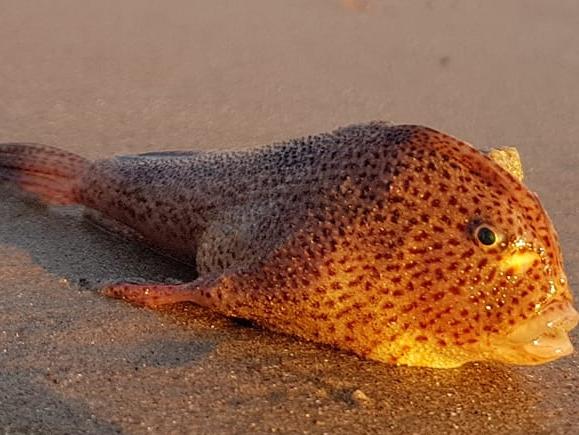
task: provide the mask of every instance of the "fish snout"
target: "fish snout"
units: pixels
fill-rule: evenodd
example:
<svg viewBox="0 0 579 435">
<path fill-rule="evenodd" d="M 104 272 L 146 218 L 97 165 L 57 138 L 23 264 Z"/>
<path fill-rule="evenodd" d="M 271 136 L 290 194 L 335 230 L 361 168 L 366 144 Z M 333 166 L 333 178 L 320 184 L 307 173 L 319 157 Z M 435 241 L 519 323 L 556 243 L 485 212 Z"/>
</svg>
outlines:
<svg viewBox="0 0 579 435">
<path fill-rule="evenodd" d="M 563 302 L 554 302 L 545 306 L 540 313 L 516 326 L 506 337 L 495 344 L 490 344 L 493 348 L 493 359 L 514 364 L 531 365 L 545 363 L 573 353 L 573 347 L 568 334 L 579 322 L 579 314 L 568 300 Z"/>
</svg>

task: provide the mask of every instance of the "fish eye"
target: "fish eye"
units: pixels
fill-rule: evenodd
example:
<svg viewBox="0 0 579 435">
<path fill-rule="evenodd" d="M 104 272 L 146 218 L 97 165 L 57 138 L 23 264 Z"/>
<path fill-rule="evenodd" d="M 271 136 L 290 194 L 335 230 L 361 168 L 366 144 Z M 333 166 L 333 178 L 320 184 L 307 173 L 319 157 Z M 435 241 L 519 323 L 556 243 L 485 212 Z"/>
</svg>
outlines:
<svg viewBox="0 0 579 435">
<path fill-rule="evenodd" d="M 490 246 L 494 245 L 497 241 L 498 238 L 494 230 L 488 226 L 483 224 L 478 227 L 475 231 L 475 235 L 477 239 L 482 245 L 486 246 Z"/>
</svg>

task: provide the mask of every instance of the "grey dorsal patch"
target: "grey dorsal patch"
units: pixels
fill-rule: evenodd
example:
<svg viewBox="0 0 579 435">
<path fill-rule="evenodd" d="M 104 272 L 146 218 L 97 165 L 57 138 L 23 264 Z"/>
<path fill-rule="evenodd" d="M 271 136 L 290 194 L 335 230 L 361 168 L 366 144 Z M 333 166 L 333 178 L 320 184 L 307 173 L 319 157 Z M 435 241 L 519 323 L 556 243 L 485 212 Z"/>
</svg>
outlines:
<svg viewBox="0 0 579 435">
<path fill-rule="evenodd" d="M 189 157 L 203 153 L 201 152 L 203 151 L 191 150 L 188 151 L 166 151 L 150 152 L 132 155 L 119 156 L 116 158 L 123 159 L 148 158 L 153 158 L 151 159 L 160 158 L 170 158 Z"/>
<path fill-rule="evenodd" d="M 388 127 L 396 125 L 392 122 L 388 121 L 372 121 L 367 123 L 352 124 L 334 129 L 332 133 L 339 136 L 342 135 L 353 135 L 362 134 L 370 127 Z"/>
</svg>

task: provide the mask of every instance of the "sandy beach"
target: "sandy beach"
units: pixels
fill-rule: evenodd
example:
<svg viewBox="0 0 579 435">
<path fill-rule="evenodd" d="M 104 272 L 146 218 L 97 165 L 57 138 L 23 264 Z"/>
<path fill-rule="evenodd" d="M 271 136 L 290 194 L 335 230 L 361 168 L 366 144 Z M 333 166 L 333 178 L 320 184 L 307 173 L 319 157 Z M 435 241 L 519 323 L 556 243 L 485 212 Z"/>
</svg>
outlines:
<svg viewBox="0 0 579 435">
<path fill-rule="evenodd" d="M 0 142 L 37 142 L 57 146 L 91 158 L 157 150 L 245 148 L 329 130 L 342 125 L 377 119 L 432 126 L 483 148 L 506 145 L 518 147 L 524 163 L 527 185 L 538 193 L 559 231 L 571 288 L 579 292 L 579 122 L 579 3 L 572 1 L 390 1 L 292 0 L 199 1 L 105 0 L 97 2 L 0 0 Z M 179 305 L 159 313 L 103 298 L 89 288 L 95 281 L 136 277 L 153 280 L 194 278 L 194 271 L 132 243 L 121 241 L 84 222 L 79 208 L 44 208 L 0 185 L 0 433 L 244 434 L 249 433 L 357 434 L 376 433 L 411 434 L 569 434 L 579 432 L 579 354 L 536 368 L 477 363 L 450 370 L 396 367 L 360 359 L 349 354 L 235 322 L 192 305 Z M 571 337 L 579 347 L 578 328 Z"/>
</svg>

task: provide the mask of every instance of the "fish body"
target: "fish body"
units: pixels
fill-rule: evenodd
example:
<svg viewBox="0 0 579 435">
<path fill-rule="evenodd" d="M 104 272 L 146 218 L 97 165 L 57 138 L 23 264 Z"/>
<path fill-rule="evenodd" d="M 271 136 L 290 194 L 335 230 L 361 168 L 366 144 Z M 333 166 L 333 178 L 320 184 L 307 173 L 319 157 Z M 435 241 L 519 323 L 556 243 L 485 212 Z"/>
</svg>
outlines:
<svg viewBox="0 0 579 435">
<path fill-rule="evenodd" d="M 249 319 L 269 328 L 351 351 L 363 357 L 398 364 L 435 367 L 456 367 L 470 361 L 491 360 L 520 364 L 539 364 L 569 354 L 573 350 L 567 334 L 579 320 L 564 271 L 557 235 L 537 196 L 498 163 L 464 142 L 426 127 L 373 122 L 246 151 L 153 153 L 90 162 L 56 149 L 21 145 L 0 145 L 0 179 L 10 180 L 48 202 L 81 204 L 114 226 L 120 227 L 155 249 L 196 267 L 200 277 L 192 283 L 176 284 L 118 282 L 106 286 L 104 294 L 148 306 L 189 300 L 227 315 Z"/>
</svg>

